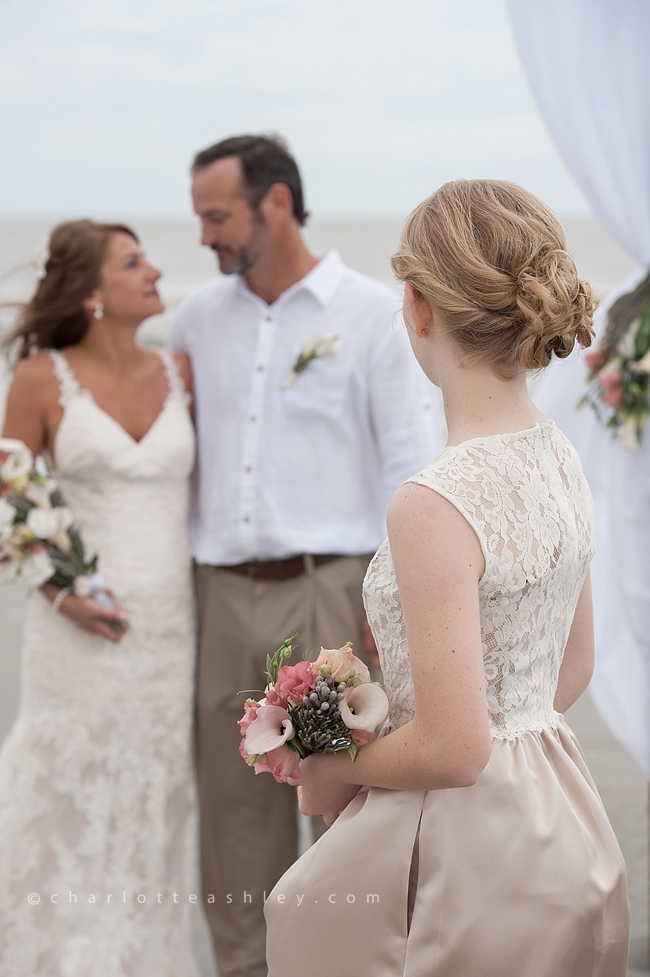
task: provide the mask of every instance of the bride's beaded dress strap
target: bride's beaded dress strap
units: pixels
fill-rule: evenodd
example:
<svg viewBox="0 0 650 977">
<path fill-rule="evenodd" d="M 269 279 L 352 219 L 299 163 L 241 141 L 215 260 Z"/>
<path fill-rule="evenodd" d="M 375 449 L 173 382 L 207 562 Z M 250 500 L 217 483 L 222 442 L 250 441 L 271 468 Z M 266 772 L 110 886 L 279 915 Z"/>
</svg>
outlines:
<svg viewBox="0 0 650 977">
<path fill-rule="evenodd" d="M 166 348 L 161 348 L 156 350 L 162 361 L 166 379 L 171 393 L 175 396 L 179 397 L 188 405 L 191 401 L 191 396 L 186 390 L 183 380 L 180 374 L 179 368 L 172 352 Z"/>
<path fill-rule="evenodd" d="M 78 382 L 71 369 L 66 357 L 58 350 L 50 350 L 48 351 L 53 363 L 53 371 L 58 381 L 60 390 L 59 400 L 59 404 L 65 409 L 73 399 L 79 395 L 80 389 Z"/>
</svg>

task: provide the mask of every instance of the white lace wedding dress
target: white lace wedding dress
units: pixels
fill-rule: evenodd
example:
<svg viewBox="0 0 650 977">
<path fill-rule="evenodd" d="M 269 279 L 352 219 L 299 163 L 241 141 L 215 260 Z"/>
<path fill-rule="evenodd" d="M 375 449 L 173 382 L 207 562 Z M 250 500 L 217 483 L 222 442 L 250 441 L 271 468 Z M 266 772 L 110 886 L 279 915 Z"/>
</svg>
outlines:
<svg viewBox="0 0 650 977">
<path fill-rule="evenodd" d="M 593 549 L 592 502 L 575 450 L 551 422 L 520 432 L 476 439 L 443 450 L 434 462 L 411 480 L 445 496 L 471 524 L 484 551 L 486 569 L 479 585 L 484 670 L 493 755 L 475 785 L 460 789 L 403 791 L 363 787 L 327 833 L 286 872 L 266 900 L 268 977 L 329 977 L 333 974 L 365 974 L 375 977 L 625 977 L 629 921 L 624 860 L 574 736 L 553 705 L 561 661 Z M 388 540 L 371 560 L 364 586 L 366 609 L 379 651 L 390 709 L 383 736 L 412 720 L 415 710 L 406 631 Z"/>
<path fill-rule="evenodd" d="M 186 524 L 188 481 L 194 455 L 194 435 L 182 383 L 170 353 L 161 353 L 169 388 L 164 409 L 139 443 L 80 389 L 62 353 L 51 353 L 65 411 L 56 435 L 55 456 L 60 484 L 90 551 L 100 554 L 100 569 L 121 602 L 132 628 L 118 645 L 87 633 L 53 609 L 39 591 L 31 596 L 24 636 L 21 702 L 18 717 L 0 752 L 0 977 L 195 977 L 189 923 L 195 825 L 191 740 L 194 657 L 194 621 Z"/>
</svg>

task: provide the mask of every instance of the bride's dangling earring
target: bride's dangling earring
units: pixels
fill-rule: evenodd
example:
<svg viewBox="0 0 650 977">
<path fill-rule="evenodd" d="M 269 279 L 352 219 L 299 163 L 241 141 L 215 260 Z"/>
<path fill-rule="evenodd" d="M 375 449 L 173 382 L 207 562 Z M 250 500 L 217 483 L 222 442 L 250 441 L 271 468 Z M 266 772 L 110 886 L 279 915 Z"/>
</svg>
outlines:
<svg viewBox="0 0 650 977">
<path fill-rule="evenodd" d="M 103 318 L 104 312 L 104 307 L 102 303 L 98 303 L 95 307 L 93 313 L 94 318 L 99 319 Z"/>
</svg>

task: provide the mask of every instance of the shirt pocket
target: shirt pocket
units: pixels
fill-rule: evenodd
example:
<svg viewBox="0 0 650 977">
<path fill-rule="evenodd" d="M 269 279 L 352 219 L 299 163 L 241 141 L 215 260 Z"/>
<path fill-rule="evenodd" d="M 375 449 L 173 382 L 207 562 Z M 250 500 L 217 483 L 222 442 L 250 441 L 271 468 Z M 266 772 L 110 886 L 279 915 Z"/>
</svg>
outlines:
<svg viewBox="0 0 650 977">
<path fill-rule="evenodd" d="M 299 414 L 318 415 L 331 419 L 335 419 L 342 415 L 350 382 L 350 368 L 340 356 L 334 356 L 311 361 L 303 371 L 299 373 L 292 386 L 282 391 L 284 405 L 287 413 L 293 416 Z"/>
</svg>

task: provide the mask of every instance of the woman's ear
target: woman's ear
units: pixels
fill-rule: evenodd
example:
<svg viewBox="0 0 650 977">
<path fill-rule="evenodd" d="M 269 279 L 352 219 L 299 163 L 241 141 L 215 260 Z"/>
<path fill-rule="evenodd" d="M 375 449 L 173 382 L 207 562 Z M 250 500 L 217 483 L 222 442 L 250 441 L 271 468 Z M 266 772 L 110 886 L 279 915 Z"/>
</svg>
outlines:
<svg viewBox="0 0 650 977">
<path fill-rule="evenodd" d="M 430 305 L 422 295 L 410 282 L 405 282 L 405 300 L 406 310 L 411 321 L 412 327 L 419 338 L 423 338 L 430 330 L 433 323 L 433 312 Z"/>
<path fill-rule="evenodd" d="M 82 305 L 85 310 L 92 315 L 101 303 L 100 291 L 96 290 L 83 301 Z"/>
</svg>

